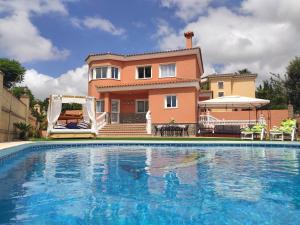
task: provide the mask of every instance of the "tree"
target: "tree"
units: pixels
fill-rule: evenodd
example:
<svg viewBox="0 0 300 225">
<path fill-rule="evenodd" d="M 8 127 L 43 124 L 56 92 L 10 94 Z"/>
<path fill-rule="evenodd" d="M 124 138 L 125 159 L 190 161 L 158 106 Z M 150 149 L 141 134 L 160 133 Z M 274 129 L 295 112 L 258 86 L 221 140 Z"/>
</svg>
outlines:
<svg viewBox="0 0 300 225">
<path fill-rule="evenodd" d="M 15 84 L 23 81 L 25 72 L 26 71 L 24 67 L 17 61 L 4 58 L 0 58 L 0 72 L 1 70 L 4 74 L 4 78 L 3 85 L 8 88 L 10 88 L 14 86 Z"/>
<path fill-rule="evenodd" d="M 40 128 L 40 124 L 44 122 L 46 118 L 46 115 L 41 112 L 40 114 L 37 110 L 32 109 L 32 117 L 33 115 L 36 119 L 36 125 L 35 123 L 36 130 L 37 132 Z"/>
<path fill-rule="evenodd" d="M 209 82 L 207 81 L 202 83 L 201 84 L 201 90 L 209 90 L 210 89 L 209 86 Z"/>
<path fill-rule="evenodd" d="M 63 104 L 62 105 L 62 112 L 65 112 L 67 110 L 81 110 L 82 108 L 82 104 L 74 103 L 65 103 Z"/>
<path fill-rule="evenodd" d="M 286 84 L 285 82 L 288 98 L 288 99 L 292 105 L 293 105 L 296 112 L 300 112 L 300 57 L 296 57 L 291 61 L 290 62 L 287 68 L 286 79 Z"/>
<path fill-rule="evenodd" d="M 256 92 L 256 97 L 259 98 L 266 99 L 270 100 L 270 104 L 266 105 L 263 109 L 283 109 L 287 108 L 287 96 L 285 84 L 285 80 L 280 77 L 280 75 L 271 73 L 272 77 L 270 79 L 263 81 L 263 83 L 258 86 Z"/>
<path fill-rule="evenodd" d="M 237 70 L 239 71 L 236 73 L 241 74 L 251 74 L 251 71 L 246 68 L 245 68 L 241 70 Z"/>
<path fill-rule="evenodd" d="M 12 87 L 11 90 L 12 94 L 19 99 L 22 95 L 26 95 L 29 96 L 30 100 L 30 108 L 34 108 L 33 107 L 35 103 L 35 98 L 31 91 L 28 87 L 24 86 L 23 87 L 21 86 L 15 86 L 17 87 Z"/>
</svg>

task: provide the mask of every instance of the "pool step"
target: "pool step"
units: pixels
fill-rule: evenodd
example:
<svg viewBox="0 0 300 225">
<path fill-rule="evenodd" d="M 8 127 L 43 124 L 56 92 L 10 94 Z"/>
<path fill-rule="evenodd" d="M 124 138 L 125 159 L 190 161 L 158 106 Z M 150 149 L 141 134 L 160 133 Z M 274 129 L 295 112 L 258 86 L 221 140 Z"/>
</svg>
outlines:
<svg viewBox="0 0 300 225">
<path fill-rule="evenodd" d="M 146 124 L 140 123 L 137 123 L 133 124 L 108 124 L 100 130 L 98 136 L 149 136 L 146 131 Z"/>
</svg>

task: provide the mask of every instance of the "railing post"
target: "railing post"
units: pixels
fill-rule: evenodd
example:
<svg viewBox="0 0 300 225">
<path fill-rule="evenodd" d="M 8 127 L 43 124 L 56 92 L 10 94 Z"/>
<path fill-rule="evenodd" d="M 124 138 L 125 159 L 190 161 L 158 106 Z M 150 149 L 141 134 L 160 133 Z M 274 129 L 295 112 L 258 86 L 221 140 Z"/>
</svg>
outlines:
<svg viewBox="0 0 300 225">
<path fill-rule="evenodd" d="M 146 128 L 147 134 L 151 134 L 152 132 L 152 126 L 151 117 L 151 113 L 149 110 L 146 115 L 147 125 L 146 123 Z"/>
<path fill-rule="evenodd" d="M 98 130 L 99 130 L 103 128 L 107 123 L 107 114 L 108 116 L 107 112 L 104 112 L 96 118 L 97 131 Z"/>
</svg>

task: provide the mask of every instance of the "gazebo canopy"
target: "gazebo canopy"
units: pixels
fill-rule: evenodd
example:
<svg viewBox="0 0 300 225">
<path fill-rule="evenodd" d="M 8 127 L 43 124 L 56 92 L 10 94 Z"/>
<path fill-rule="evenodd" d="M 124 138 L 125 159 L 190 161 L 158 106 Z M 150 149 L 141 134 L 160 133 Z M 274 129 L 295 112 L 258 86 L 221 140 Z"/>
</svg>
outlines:
<svg viewBox="0 0 300 225">
<path fill-rule="evenodd" d="M 261 107 L 270 103 L 270 100 L 254 98 L 247 97 L 241 96 L 222 96 L 224 97 L 220 97 L 208 100 L 203 101 L 199 101 L 198 103 L 201 108 L 235 108 L 248 109 L 252 109 Z"/>
<path fill-rule="evenodd" d="M 86 96 L 80 96 L 58 95 L 51 95 L 50 98 L 47 114 L 48 125 L 48 129 L 47 130 L 48 134 L 57 132 L 62 133 L 74 133 L 83 132 L 83 130 L 69 129 L 55 129 L 54 126 L 59 118 L 60 114 L 61 114 L 62 106 L 63 103 L 75 103 L 82 104 L 83 114 L 83 120 L 91 123 L 91 129 L 87 129 L 85 130 L 86 134 L 88 132 L 97 134 L 96 112 L 95 111 L 95 99 L 94 97 Z"/>
</svg>

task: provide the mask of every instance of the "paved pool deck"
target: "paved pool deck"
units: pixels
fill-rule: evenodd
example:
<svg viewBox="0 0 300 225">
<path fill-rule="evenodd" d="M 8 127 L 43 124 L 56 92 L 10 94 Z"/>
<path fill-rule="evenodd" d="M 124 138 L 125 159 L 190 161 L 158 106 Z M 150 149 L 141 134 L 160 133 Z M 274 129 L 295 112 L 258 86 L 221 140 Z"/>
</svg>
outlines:
<svg viewBox="0 0 300 225">
<path fill-rule="evenodd" d="M 14 147 L 30 143 L 34 143 L 31 141 L 17 141 L 15 142 L 1 142 L 0 145 L 0 150 L 12 147 Z"/>
</svg>

